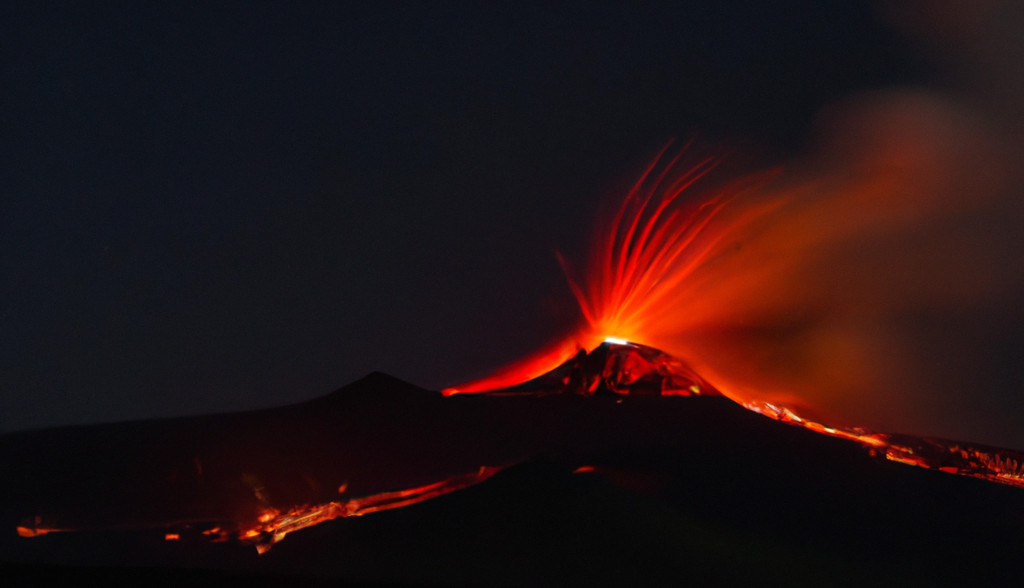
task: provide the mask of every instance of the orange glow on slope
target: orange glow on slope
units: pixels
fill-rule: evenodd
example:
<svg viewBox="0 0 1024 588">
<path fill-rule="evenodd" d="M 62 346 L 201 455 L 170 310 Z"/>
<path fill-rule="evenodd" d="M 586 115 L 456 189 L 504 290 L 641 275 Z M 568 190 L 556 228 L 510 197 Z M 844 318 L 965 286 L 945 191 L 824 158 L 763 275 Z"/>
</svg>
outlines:
<svg viewBox="0 0 1024 588">
<path fill-rule="evenodd" d="M 43 536 L 52 533 L 67 532 L 75 530 L 73 529 L 56 527 L 49 524 L 45 521 L 43 517 L 37 515 L 33 517 L 27 518 L 22 521 L 23 524 L 16 527 L 16 531 L 19 536 L 27 538 Z"/>
<path fill-rule="evenodd" d="M 641 174 L 609 224 L 596 235 L 589 267 L 584 280 L 568 279 L 584 321 L 571 335 L 548 346 L 483 378 L 445 389 L 445 395 L 494 391 L 517 385 L 551 371 L 581 350 L 589 352 L 605 341 L 616 343 L 635 342 L 665 350 L 686 360 L 684 355 L 674 353 L 669 339 L 680 331 L 678 317 L 690 315 L 680 295 L 689 291 L 686 285 L 691 275 L 731 245 L 733 235 L 779 204 L 770 202 L 739 209 L 728 209 L 727 205 L 737 195 L 767 181 L 775 172 L 757 175 L 719 187 L 710 199 L 695 202 L 689 192 L 718 166 L 716 160 L 707 158 L 681 172 L 682 152 L 664 162 L 666 146 Z M 566 261 L 560 257 L 563 266 L 569 274 Z M 711 230 L 713 220 L 719 223 Z"/>
<path fill-rule="evenodd" d="M 546 373 L 565 362 L 580 350 L 590 351 L 601 342 L 601 338 L 596 336 L 586 336 L 584 337 L 572 337 L 562 341 L 558 341 L 525 358 L 500 369 L 487 377 L 442 390 L 442 394 L 448 396 L 456 394 L 485 392 L 510 387 L 532 379 Z"/>
<path fill-rule="evenodd" d="M 889 460 L 1024 487 L 1024 454 L 979 444 L 968 446 L 938 438 L 878 434 L 870 429 L 929 429 L 955 437 L 961 435 L 950 423 L 958 415 L 941 412 L 935 405 L 934 374 L 925 373 L 922 351 L 893 345 L 901 340 L 892 331 L 902 317 L 923 307 L 963 309 L 991 283 L 953 285 L 936 277 L 929 264 L 944 261 L 933 252 L 932 225 L 968 207 L 941 185 L 943 151 L 925 143 L 901 145 L 905 150 L 861 154 L 857 174 L 758 174 L 726 184 L 713 184 L 708 177 L 718 164 L 709 158 L 683 170 L 680 155 L 666 159 L 664 151 L 646 168 L 610 222 L 597 236 L 583 280 L 569 279 L 585 322 L 573 336 L 488 378 L 450 389 L 446 393 L 491 391 L 517 385 L 559 366 L 577 349 L 592 350 L 609 336 L 663 351 L 726 396 L 754 412 L 820 433 L 857 442 Z M 885 242 L 905 246 L 911 252 L 879 249 Z M 946 287 L 931 288 L 936 279 Z"/>
<path fill-rule="evenodd" d="M 1000 448 L 962 443 L 943 439 L 874 433 L 861 428 L 836 428 L 803 418 L 788 409 L 765 402 L 752 402 L 744 404 L 747 409 L 789 424 L 800 426 L 819 433 L 858 442 L 868 448 L 872 455 L 880 455 L 888 461 L 951 473 L 1024 488 L 1024 453 Z"/>
<path fill-rule="evenodd" d="M 738 228 L 751 222 L 776 204 L 749 207 L 740 214 L 722 215 L 723 209 L 736 194 L 763 183 L 775 173 L 757 175 L 720 187 L 711 199 L 694 203 L 688 192 L 716 168 L 718 162 L 708 157 L 680 174 L 678 165 L 682 151 L 666 163 L 662 161 L 667 145 L 646 169 L 630 191 L 608 228 L 597 234 L 586 280 L 579 282 L 570 277 L 569 284 L 578 302 L 584 321 L 569 337 L 552 343 L 538 351 L 485 377 L 442 390 L 445 395 L 486 392 L 511 387 L 542 375 L 557 367 L 581 350 L 590 352 L 603 342 L 635 342 L 655 347 L 664 342 L 659 325 L 668 322 L 670 332 L 674 324 L 665 312 L 675 306 L 677 296 L 690 274 L 710 260 Z M 728 227 L 712 231 L 707 228 L 716 217 L 727 218 Z M 566 260 L 559 258 L 568 274 Z"/>
<path fill-rule="evenodd" d="M 1020 340 L 1021 263 L 1024 253 L 1017 230 L 1024 209 L 1007 155 L 952 106 L 929 97 L 897 95 L 851 102 L 821 132 L 817 154 L 791 164 L 784 170 L 757 174 L 729 183 L 715 180 L 723 172 L 709 159 L 692 166 L 664 154 L 651 164 L 595 239 L 588 263 L 572 285 L 586 321 L 585 331 L 625 338 L 679 358 L 725 395 L 741 403 L 764 402 L 786 407 L 818 422 L 981 441 L 1004 446 L 1020 445 L 1019 412 L 1006 393 L 986 392 L 980 402 L 968 402 L 970 391 L 986 386 L 996 390 L 1016 385 L 1013 358 Z"/>
<path fill-rule="evenodd" d="M 260 509 L 253 518 L 240 518 L 233 521 L 224 521 L 214 526 L 203 528 L 209 522 L 181 520 L 162 524 L 163 540 L 168 541 L 201 538 L 214 543 L 222 543 L 234 539 L 254 546 L 261 555 L 289 534 L 337 518 L 354 517 L 408 506 L 483 482 L 504 468 L 496 466 L 482 466 L 475 471 L 451 476 L 425 485 L 317 504 L 298 505 L 282 510 L 267 505 Z M 26 519 L 16 529 L 18 536 L 26 538 L 39 537 L 51 533 L 85 531 L 89 528 L 60 528 L 46 525 L 41 516 Z M 132 524 L 121 524 L 108 528 L 123 530 L 138 530 L 150 528 L 154 523 L 139 522 Z"/>
<path fill-rule="evenodd" d="M 448 393 L 496 390 L 521 383 L 557 366 L 576 349 L 591 350 L 608 336 L 656 348 L 684 362 L 716 389 L 741 404 L 769 403 L 833 426 L 894 430 L 1010 446 L 1018 443 L 1020 428 L 1011 426 L 1014 413 L 965 402 L 965 394 L 986 377 L 992 386 L 1009 384 L 990 374 L 1005 374 L 1006 339 L 1016 335 L 1021 290 L 1017 259 L 1024 250 L 996 230 L 1016 219 L 1017 208 L 1008 209 L 1005 157 L 947 106 L 933 99 L 900 95 L 851 103 L 822 135 L 828 139 L 816 155 L 787 167 L 722 182 L 723 169 L 714 159 L 659 153 L 596 235 L 584 270 L 566 270 L 583 319 L 572 334 L 541 352 L 490 377 L 449 389 Z"/>
<path fill-rule="evenodd" d="M 18 526 L 16 529 L 17 534 L 21 537 L 36 537 L 45 535 L 54 532 L 68 531 L 65 529 L 57 529 L 41 527 L 34 527 Z"/>
<path fill-rule="evenodd" d="M 422 486 L 395 491 L 381 493 L 343 501 L 332 501 L 321 504 L 296 506 L 283 513 L 273 508 L 266 509 L 259 515 L 256 523 L 242 524 L 238 536 L 241 541 L 253 544 L 259 553 L 264 554 L 276 543 L 282 540 L 287 534 L 337 518 L 360 516 L 381 511 L 404 507 L 482 482 L 502 469 L 498 467 L 481 467 L 478 471 L 452 477 Z"/>
</svg>

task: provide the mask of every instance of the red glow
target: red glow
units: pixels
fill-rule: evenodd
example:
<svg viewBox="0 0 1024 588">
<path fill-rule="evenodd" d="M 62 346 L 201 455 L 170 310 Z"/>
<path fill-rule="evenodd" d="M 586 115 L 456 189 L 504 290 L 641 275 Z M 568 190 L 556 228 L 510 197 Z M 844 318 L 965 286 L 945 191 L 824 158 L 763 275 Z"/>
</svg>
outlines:
<svg viewBox="0 0 1024 588">
<path fill-rule="evenodd" d="M 651 164 L 631 190 L 608 228 L 598 235 L 586 280 L 581 284 L 569 281 L 590 330 L 604 337 L 616 337 L 651 346 L 650 338 L 659 331 L 658 325 L 672 319 L 670 315 L 687 311 L 674 308 L 680 291 L 695 270 L 706 262 L 730 231 L 708 231 L 708 226 L 722 211 L 737 187 L 724 188 L 704 202 L 692 204 L 680 197 L 714 169 L 716 163 L 708 158 L 681 174 L 676 169 L 679 155 L 664 165 L 659 166 L 660 158 Z"/>
<path fill-rule="evenodd" d="M 917 230 L 933 204 L 899 167 L 882 166 L 861 178 L 828 184 L 828 197 L 820 197 L 818 182 L 790 183 L 785 190 L 767 188 L 773 172 L 718 186 L 710 196 L 702 185 L 717 163 L 707 158 L 681 172 L 678 155 L 666 161 L 663 151 L 645 170 L 607 226 L 597 236 L 584 280 L 569 279 L 584 320 L 573 335 L 489 377 L 445 390 L 445 394 L 492 391 L 515 386 L 558 367 L 580 348 L 589 352 L 610 337 L 664 351 L 692 381 L 701 381 L 752 411 L 826 435 L 852 440 L 891 461 L 1024 487 L 1024 454 L 982 445 L 967 446 L 942 439 L 880 434 L 852 424 L 867 414 L 899 422 L 907 408 L 892 402 L 890 388 L 908 380 L 916 368 L 912 354 L 884 346 L 883 318 L 908 304 L 887 290 L 887 282 L 859 284 L 851 307 L 850 293 L 838 299 L 827 281 L 857 279 L 864 271 L 843 247 L 870 236 Z M 901 402 L 914 402 L 920 389 L 901 387 Z M 888 406 L 889 414 L 877 412 L 880 406 Z"/>
<path fill-rule="evenodd" d="M 925 387 L 913 379 L 914 349 L 893 349 L 884 329 L 890 316 L 929 297 L 937 289 L 895 289 L 892 274 L 873 281 L 875 267 L 859 268 L 861 247 L 848 247 L 851 234 L 855 243 L 913 226 L 918 204 L 897 198 L 883 214 L 878 212 L 885 195 L 920 196 L 899 173 L 878 173 L 854 180 L 825 182 L 828 199 L 809 188 L 767 189 L 775 171 L 708 188 L 717 163 L 708 158 L 686 169 L 679 165 L 680 154 L 666 161 L 661 153 L 643 173 L 605 229 L 597 235 L 583 279 L 568 278 L 584 319 L 569 335 L 483 379 L 445 389 L 442 394 L 478 393 L 724 395 L 750 410 L 776 420 L 863 445 L 871 454 L 891 461 L 1024 487 L 1024 454 L 978 444 L 969 445 L 937 438 L 875 433 L 850 422 L 888 431 L 861 416 L 882 414 L 901 427 L 935 400 L 919 401 Z M 270 504 L 261 483 L 247 480 L 264 509 L 199 533 L 215 542 L 235 537 L 264 552 L 289 533 L 339 517 L 356 516 L 409 505 L 488 479 L 498 468 L 485 469 L 412 488 L 314 504 Z M 27 538 L 64 530 L 44 525 L 38 518 L 16 528 L 19 535 Z M 897 287 L 920 281 L 920 274 L 891 271 Z M 597 473 L 593 466 L 581 466 L 575 473 Z M 349 488 L 343 482 L 336 491 L 344 496 Z M 178 540 L 179 533 L 166 533 L 165 540 Z M 196 474 L 202 475 L 202 463 L 195 461 Z M 526 388 L 507 390 L 534 379 Z"/>
<path fill-rule="evenodd" d="M 23 524 L 16 527 L 16 531 L 19 536 L 27 538 L 43 536 L 52 533 L 72 531 L 74 529 L 62 528 L 53 526 L 47 523 L 43 517 L 35 516 L 22 521 Z"/>
<path fill-rule="evenodd" d="M 484 466 L 475 471 L 450 476 L 425 485 L 315 504 L 301 504 L 282 510 L 268 505 L 250 515 L 203 529 L 200 521 L 177 520 L 163 525 L 163 540 L 172 541 L 201 537 L 212 543 L 223 543 L 234 539 L 254 546 L 260 554 L 266 553 L 272 546 L 283 539 L 290 533 L 338 518 L 359 516 L 404 507 L 468 487 L 488 479 L 503 468 Z M 24 519 L 16 529 L 18 536 L 26 538 L 38 537 L 52 533 L 83 531 L 87 528 L 61 528 L 49 525 L 41 516 Z M 109 527 L 124 530 L 135 530 L 147 528 L 149 523 L 140 522 Z M 348 489 L 343 485 L 339 490 L 343 492 Z"/>
<path fill-rule="evenodd" d="M 485 392 L 510 387 L 532 379 L 546 373 L 565 362 L 581 349 L 590 351 L 600 343 L 601 338 L 593 335 L 583 337 L 572 337 L 562 341 L 558 341 L 521 360 L 511 364 L 484 378 L 441 390 L 447 396 L 456 394 Z"/>
<path fill-rule="evenodd" d="M 482 482 L 499 471 L 501 467 L 481 467 L 477 472 L 453 476 L 433 483 L 417 487 L 365 496 L 344 501 L 333 501 L 321 504 L 296 506 L 284 512 L 271 508 L 264 509 L 255 522 L 243 523 L 239 531 L 239 539 L 254 545 L 261 554 L 266 552 L 276 543 L 282 540 L 287 534 L 337 518 L 360 516 L 381 511 L 404 507 Z"/>
<path fill-rule="evenodd" d="M 643 172 L 606 228 L 596 235 L 588 270 L 583 281 L 569 277 L 569 285 L 578 302 L 584 320 L 571 335 L 484 378 L 445 389 L 444 394 L 488 392 L 514 386 L 553 370 L 582 349 L 589 352 L 606 340 L 634 342 L 664 350 L 689 362 L 689 358 L 673 344 L 688 327 L 701 321 L 701 296 L 691 283 L 694 273 L 717 260 L 733 244 L 735 235 L 779 204 L 774 202 L 727 208 L 732 199 L 754 186 L 763 184 L 773 173 L 754 176 L 719 187 L 709 199 L 696 201 L 688 194 L 718 166 L 710 157 L 680 172 L 681 153 L 663 162 L 666 147 Z M 722 389 L 735 400 L 745 399 L 737 389 Z"/>
<path fill-rule="evenodd" d="M 60 531 L 59 529 L 41 528 L 32 528 L 24 526 L 18 526 L 16 529 L 18 535 L 22 537 L 33 537 L 42 536 L 52 532 Z"/>
</svg>

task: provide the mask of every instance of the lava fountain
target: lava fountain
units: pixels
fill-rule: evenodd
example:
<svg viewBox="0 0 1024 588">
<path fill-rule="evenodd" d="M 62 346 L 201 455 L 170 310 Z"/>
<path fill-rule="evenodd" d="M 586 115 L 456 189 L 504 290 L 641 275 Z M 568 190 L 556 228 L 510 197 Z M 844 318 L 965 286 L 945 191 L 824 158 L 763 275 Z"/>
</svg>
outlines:
<svg viewBox="0 0 1024 588">
<path fill-rule="evenodd" d="M 869 91 L 829 105 L 818 115 L 805 152 L 781 168 L 726 181 L 716 160 L 662 151 L 646 169 L 618 209 L 601 221 L 583 272 L 567 271 L 583 317 L 571 334 L 489 377 L 449 389 L 448 394 L 502 388 L 534 377 L 610 337 L 646 344 L 681 359 L 722 393 L 742 403 L 767 403 L 834 425 L 977 441 L 998 446 L 1024 448 L 1024 399 L 1019 392 L 1024 376 L 1024 189 L 1020 62 L 1022 13 L 1017 2 L 951 3 L 901 3 L 882 12 L 905 30 L 943 75 L 938 85 Z"/>
<path fill-rule="evenodd" d="M 59 431 L 34 443 L 16 437 L 0 445 L 0 453 L 22 479 L 1 502 L 21 538 L 66 531 L 158 529 L 165 541 L 241 542 L 264 553 L 291 533 L 328 521 L 405 507 L 483 482 L 498 472 L 539 455 L 564 455 L 578 473 L 596 470 L 587 457 L 631 426 L 642 445 L 670 433 L 722 443 L 721 434 L 752 435 L 766 423 L 725 399 L 784 423 L 855 442 L 876 458 L 1024 487 L 1024 454 L 988 444 L 959 442 L 954 418 L 932 420 L 916 368 L 921 355 L 894 347 L 886 329 L 899 311 L 929 303 L 936 308 L 968 308 L 973 296 L 1003 288 L 979 274 L 958 288 L 931 289 L 927 272 L 916 269 L 913 243 L 877 256 L 866 246 L 920 232 L 958 207 L 915 197 L 944 193 L 933 183 L 921 186 L 919 168 L 935 170 L 933 160 L 877 166 L 851 180 L 771 170 L 728 181 L 719 181 L 720 163 L 712 157 L 689 162 L 686 147 L 669 155 L 667 146 L 645 170 L 596 238 L 582 279 L 562 260 L 583 319 L 573 333 L 487 378 L 443 391 L 447 397 L 473 393 L 520 398 L 493 398 L 486 402 L 448 398 L 379 376 L 316 401 L 275 411 L 175 422 L 136 423 L 113 428 Z M 678 402 L 655 398 L 626 403 L 651 410 L 631 422 L 607 396 L 705 396 Z M 97 479 L 70 493 L 57 480 Z M 566 403 L 546 403 L 534 397 L 553 395 Z M 581 402 L 572 396 L 606 396 Z M 40 451 L 23 455 L 24 444 Z"/>
<path fill-rule="evenodd" d="M 610 222 L 595 234 L 588 274 L 582 280 L 572 277 L 568 262 L 559 254 L 559 259 L 568 276 L 569 285 L 579 305 L 583 321 L 568 337 L 555 341 L 529 356 L 507 366 L 486 377 L 443 390 L 446 395 L 494 391 L 516 385 L 549 372 L 580 351 L 592 351 L 603 342 L 633 342 L 669 350 L 666 334 L 684 332 L 693 304 L 686 300 L 692 276 L 708 263 L 713 264 L 731 245 L 733 237 L 774 205 L 753 208 L 737 215 L 727 205 L 740 193 L 766 181 L 770 174 L 764 174 L 720 187 L 708 200 L 694 202 L 691 191 L 717 168 L 718 160 L 707 158 L 682 171 L 679 164 L 685 149 L 668 159 L 666 146 L 646 168 Z"/>
<path fill-rule="evenodd" d="M 999 187 L 996 157 L 977 167 L 968 185 L 948 161 L 963 147 L 951 148 L 948 116 L 940 104 L 905 95 L 902 103 L 874 104 L 873 117 L 914 110 L 916 118 L 891 133 L 905 135 L 903 146 L 854 158 L 861 174 L 844 178 L 834 171 L 789 173 L 776 169 L 725 182 L 713 179 L 719 160 L 708 158 L 683 164 L 687 149 L 670 156 L 665 148 L 644 171 L 609 222 L 596 235 L 585 275 L 578 279 L 562 259 L 584 320 L 572 334 L 486 378 L 444 390 L 445 394 L 499 392 L 535 379 L 602 346 L 652 348 L 679 360 L 671 372 L 697 383 L 696 393 L 717 392 L 754 411 L 822 433 L 856 440 L 896 461 L 1022 485 L 1018 454 L 986 446 L 947 442 L 946 438 L 972 438 L 949 408 L 956 398 L 945 395 L 954 379 L 935 381 L 949 370 L 936 366 L 902 323 L 908 316 L 935 326 L 945 324 L 940 315 L 969 312 L 979 301 L 1011 289 L 990 271 L 978 246 L 961 235 L 953 239 L 977 257 L 970 261 L 930 249 L 935 232 L 977 206 L 950 193 L 969 185 L 974 199 L 993 198 Z M 963 266 L 965 283 L 949 284 L 934 274 L 935 263 Z M 621 367 L 608 365 L 590 373 L 621 376 Z M 582 390 L 591 394 L 599 384 L 597 375 Z M 887 435 L 874 431 L 899 431 L 914 435 Z M 922 142 L 923 131 L 933 134 L 931 142 Z"/>
</svg>

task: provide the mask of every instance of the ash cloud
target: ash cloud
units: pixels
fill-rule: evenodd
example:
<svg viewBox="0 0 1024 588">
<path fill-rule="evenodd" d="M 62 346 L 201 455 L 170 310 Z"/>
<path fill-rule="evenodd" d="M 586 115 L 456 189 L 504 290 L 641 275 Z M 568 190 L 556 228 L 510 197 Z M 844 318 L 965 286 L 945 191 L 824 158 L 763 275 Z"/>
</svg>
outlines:
<svg viewBox="0 0 1024 588">
<path fill-rule="evenodd" d="M 1024 447 L 1024 171 L 1024 72 L 1022 68 L 1024 9 L 1015 2 L 907 2 L 884 10 L 883 16 L 902 28 L 939 73 L 928 87 L 898 88 L 858 95 L 822 111 L 807 156 L 789 167 L 773 185 L 737 204 L 749 210 L 770 201 L 774 207 L 724 245 L 715 263 L 705 264 L 691 282 L 694 319 L 679 327 L 671 345 L 708 371 L 726 389 L 805 405 L 834 421 L 886 431 L 932 435 L 1019 448 Z"/>
</svg>

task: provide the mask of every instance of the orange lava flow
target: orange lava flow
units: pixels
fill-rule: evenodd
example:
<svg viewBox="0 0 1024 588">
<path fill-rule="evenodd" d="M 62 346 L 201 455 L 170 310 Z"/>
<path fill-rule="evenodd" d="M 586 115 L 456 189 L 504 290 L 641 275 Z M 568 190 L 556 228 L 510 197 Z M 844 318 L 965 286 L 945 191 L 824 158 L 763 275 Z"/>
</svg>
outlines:
<svg viewBox="0 0 1024 588">
<path fill-rule="evenodd" d="M 43 517 L 37 516 L 24 519 L 23 524 L 16 527 L 16 533 L 21 537 L 27 538 L 43 536 L 52 533 L 57 533 L 73 531 L 76 529 L 56 527 L 46 523 Z"/>
<path fill-rule="evenodd" d="M 482 482 L 502 469 L 484 466 L 475 472 L 454 476 L 426 485 L 395 491 L 381 493 L 343 501 L 332 501 L 320 504 L 296 506 L 284 512 L 269 508 L 262 512 L 255 523 L 242 526 L 239 531 L 239 540 L 253 544 L 259 553 L 263 554 L 290 533 L 338 518 L 360 516 L 381 511 L 404 507 Z"/>
<path fill-rule="evenodd" d="M 67 531 L 67 529 L 59 529 L 40 527 L 17 526 L 16 529 L 17 534 L 21 537 L 36 537 L 45 535 L 50 533 Z"/>
<path fill-rule="evenodd" d="M 520 384 L 558 367 L 581 348 L 587 351 L 612 338 L 651 347 L 679 359 L 721 393 L 753 412 L 823 434 L 853 441 L 892 461 L 1024 487 L 1024 453 L 927 437 L 880 434 L 855 424 L 876 424 L 883 419 L 919 428 L 922 386 L 913 379 L 916 359 L 910 351 L 891 348 L 884 336 L 885 318 L 931 297 L 899 299 L 905 282 L 921 281 L 913 272 L 872 282 L 851 242 L 868 249 L 872 238 L 917 230 L 934 205 L 900 166 L 884 165 L 855 179 L 823 179 L 768 186 L 780 173 L 773 171 L 726 183 L 711 183 L 710 176 L 719 163 L 708 157 L 684 169 L 680 164 L 683 153 L 666 158 L 667 146 L 644 171 L 608 224 L 596 236 L 584 279 L 568 278 L 584 319 L 573 335 L 488 377 L 444 390 L 445 394 L 488 392 Z M 846 293 L 836 288 L 849 280 L 861 280 Z M 886 395 L 893 386 L 899 386 L 899 396 Z"/>
<path fill-rule="evenodd" d="M 289 534 L 336 518 L 361 516 L 377 512 L 408 506 L 483 482 L 504 468 L 497 466 L 482 466 L 475 471 L 451 476 L 432 483 L 414 487 L 310 505 L 297 505 L 283 511 L 266 505 L 253 520 L 226 521 L 207 528 L 208 522 L 197 520 L 182 520 L 157 524 L 144 522 L 121 524 L 106 529 L 139 530 L 162 525 L 163 540 L 168 541 L 201 538 L 214 543 L 222 543 L 234 539 L 254 546 L 261 555 Z M 41 516 L 26 519 L 15 529 L 18 535 L 25 538 L 40 537 L 51 533 L 85 531 L 87 528 L 61 528 L 47 525 Z M 347 485 L 343 484 L 338 491 L 344 493 Z"/>
<path fill-rule="evenodd" d="M 819 433 L 860 443 L 869 449 L 872 455 L 879 455 L 890 461 L 1009 485 L 1024 488 L 1024 453 L 1000 448 L 969 444 L 937 438 L 924 438 L 901 435 L 893 435 L 870 432 L 862 428 L 841 428 L 829 426 L 803 418 L 786 408 L 766 402 L 748 402 L 743 407 L 766 416 L 793 425 L 800 426 Z"/>
<path fill-rule="evenodd" d="M 510 387 L 532 379 L 545 373 L 565 362 L 581 349 L 590 351 L 601 342 L 600 338 L 589 336 L 583 337 L 572 337 L 561 341 L 557 341 L 518 361 L 500 369 L 487 377 L 442 390 L 442 394 L 447 395 L 485 392 Z"/>
</svg>

